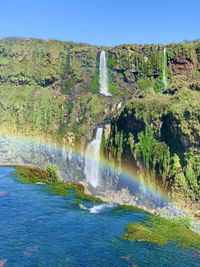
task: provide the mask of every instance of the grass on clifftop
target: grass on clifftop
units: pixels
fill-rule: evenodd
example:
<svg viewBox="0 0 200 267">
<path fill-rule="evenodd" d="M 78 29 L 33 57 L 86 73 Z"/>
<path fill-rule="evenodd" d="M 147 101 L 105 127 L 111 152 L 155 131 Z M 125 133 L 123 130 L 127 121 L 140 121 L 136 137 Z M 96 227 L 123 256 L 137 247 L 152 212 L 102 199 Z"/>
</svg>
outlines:
<svg viewBox="0 0 200 267">
<path fill-rule="evenodd" d="M 165 219 L 160 217 L 151 215 L 151 220 L 143 223 L 131 223 L 126 226 L 125 231 L 122 237 L 123 239 L 131 241 L 140 241 L 153 243 L 159 245 L 165 245 L 169 242 L 177 242 L 179 246 L 185 247 L 189 247 L 200 248 L 200 235 L 194 232 L 184 225 L 179 222 Z"/>
</svg>

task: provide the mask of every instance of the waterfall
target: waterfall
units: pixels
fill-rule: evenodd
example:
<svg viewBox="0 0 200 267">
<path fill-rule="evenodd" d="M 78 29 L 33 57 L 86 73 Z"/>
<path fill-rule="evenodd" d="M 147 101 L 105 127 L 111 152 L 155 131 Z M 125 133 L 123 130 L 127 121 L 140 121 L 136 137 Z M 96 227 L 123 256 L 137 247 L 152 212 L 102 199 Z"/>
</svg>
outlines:
<svg viewBox="0 0 200 267">
<path fill-rule="evenodd" d="M 167 63 L 166 50 L 166 46 L 163 51 L 163 66 L 162 75 L 163 75 L 162 79 L 163 89 L 166 90 L 167 89 L 167 85 L 166 72 Z"/>
<path fill-rule="evenodd" d="M 99 71 L 100 75 L 99 79 L 100 87 L 100 93 L 107 96 L 111 96 L 110 92 L 109 94 L 108 85 L 108 78 L 106 62 L 106 56 L 105 51 L 101 51 L 100 58 L 100 62 Z"/>
<path fill-rule="evenodd" d="M 86 152 L 85 166 L 84 173 L 85 173 L 87 182 L 88 182 L 94 187 L 98 187 L 96 186 L 100 185 L 100 170 L 99 166 L 100 152 L 100 148 L 103 131 L 103 128 L 98 128 L 96 134 L 95 138 L 92 141 L 88 146 Z"/>
</svg>

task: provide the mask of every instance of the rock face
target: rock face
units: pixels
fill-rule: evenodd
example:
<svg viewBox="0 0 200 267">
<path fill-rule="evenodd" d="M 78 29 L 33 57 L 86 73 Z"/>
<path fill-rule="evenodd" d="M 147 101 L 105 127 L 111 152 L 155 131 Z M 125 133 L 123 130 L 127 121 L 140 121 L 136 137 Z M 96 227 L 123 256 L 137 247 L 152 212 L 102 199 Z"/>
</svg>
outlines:
<svg viewBox="0 0 200 267">
<path fill-rule="evenodd" d="M 169 63 L 169 67 L 172 71 L 173 73 L 178 74 L 182 74 L 190 71 L 194 69 L 195 69 L 195 62 L 192 61 L 192 58 L 187 57 L 184 55 L 182 55 L 178 58 L 173 60 Z"/>
</svg>

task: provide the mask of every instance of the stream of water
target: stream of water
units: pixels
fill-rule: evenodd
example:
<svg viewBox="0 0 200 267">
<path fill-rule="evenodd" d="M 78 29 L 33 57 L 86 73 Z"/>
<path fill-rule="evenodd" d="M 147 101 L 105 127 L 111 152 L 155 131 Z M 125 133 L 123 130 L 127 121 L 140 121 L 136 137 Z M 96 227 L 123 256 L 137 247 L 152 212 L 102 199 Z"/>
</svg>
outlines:
<svg viewBox="0 0 200 267">
<path fill-rule="evenodd" d="M 111 96 L 110 92 L 109 94 L 108 83 L 108 77 L 107 68 L 106 59 L 106 55 L 105 51 L 101 51 L 100 57 L 99 74 L 100 74 L 99 77 L 100 89 L 100 93 L 107 96 Z"/>
<path fill-rule="evenodd" d="M 94 140 L 88 145 L 86 153 L 85 167 L 84 170 L 86 177 L 87 182 L 88 182 L 94 187 L 96 187 L 100 185 L 101 184 L 100 173 L 100 165 L 99 167 L 100 161 L 100 149 L 103 131 L 103 128 L 99 127 L 96 132 L 96 134 Z"/>
<path fill-rule="evenodd" d="M 164 47 L 163 52 L 163 66 L 162 75 L 163 75 L 162 79 L 163 89 L 166 90 L 168 85 L 167 84 L 166 72 L 167 64 L 166 48 L 167 47 Z"/>
</svg>

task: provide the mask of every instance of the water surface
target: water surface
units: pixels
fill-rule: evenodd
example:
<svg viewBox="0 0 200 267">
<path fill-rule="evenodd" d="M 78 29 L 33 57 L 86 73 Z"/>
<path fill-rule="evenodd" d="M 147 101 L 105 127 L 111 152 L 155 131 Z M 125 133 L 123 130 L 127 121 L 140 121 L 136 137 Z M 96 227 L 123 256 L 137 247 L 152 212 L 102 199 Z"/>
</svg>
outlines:
<svg viewBox="0 0 200 267">
<path fill-rule="evenodd" d="M 111 207 L 106 208 L 98 213 L 91 213 L 87 210 L 81 209 L 73 200 L 74 196 L 62 197 L 51 193 L 42 185 L 36 185 L 24 184 L 17 182 L 13 173 L 13 168 L 0 168 L 0 259 L 4 260 L 6 267 L 30 266 L 39 267 L 43 266 L 54 267 L 59 266 L 80 267 L 135 266 L 143 267 L 144 266 L 159 266 L 187 267 L 200 266 L 199 261 L 200 260 L 198 252 L 192 249 L 185 249 L 178 247 L 172 243 L 162 247 L 148 243 L 123 241 L 120 237 L 126 224 L 133 221 L 143 221 L 148 219 L 148 215 L 131 211 L 125 211 L 117 212 Z M 84 205 L 95 206 L 91 202 Z"/>
</svg>

